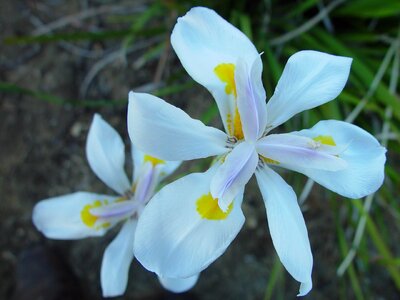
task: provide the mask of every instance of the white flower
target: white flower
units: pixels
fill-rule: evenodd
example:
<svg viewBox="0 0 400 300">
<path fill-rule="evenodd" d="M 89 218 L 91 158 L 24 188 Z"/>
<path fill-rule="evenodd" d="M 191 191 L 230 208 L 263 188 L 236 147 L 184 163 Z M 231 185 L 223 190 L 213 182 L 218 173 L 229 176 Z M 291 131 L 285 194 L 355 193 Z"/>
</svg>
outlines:
<svg viewBox="0 0 400 300">
<path fill-rule="evenodd" d="M 284 134 L 268 134 L 272 130 L 299 112 L 316 107 L 337 97 L 342 90 L 349 75 L 351 59 L 313 51 L 301 51 L 290 57 L 271 99 L 265 104 L 266 94 L 261 80 L 262 64 L 259 53 L 246 36 L 210 9 L 198 7 L 192 9 L 183 17 L 179 18 L 171 37 L 172 44 L 184 67 L 191 76 L 210 91 L 216 100 L 223 122 L 226 133 L 192 119 L 183 111 L 154 96 L 131 92 L 128 110 L 128 129 L 135 145 L 147 153 L 167 160 L 187 160 L 219 155 L 219 159 L 207 172 L 188 175 L 163 188 L 146 208 L 139 222 L 135 243 L 135 252 L 139 261 L 148 269 L 160 275 L 171 277 L 188 277 L 200 272 L 222 254 L 240 230 L 244 222 L 241 204 L 245 185 L 255 173 L 265 204 L 270 232 L 274 246 L 282 263 L 290 274 L 301 283 L 299 295 L 306 295 L 312 288 L 311 276 L 313 261 L 306 226 L 293 189 L 270 167 L 283 167 L 302 173 L 329 189 L 346 197 L 359 198 L 374 192 L 381 186 L 384 176 L 385 150 L 374 137 L 360 128 L 351 124 L 335 120 L 321 121 L 310 129 Z"/>
<path fill-rule="evenodd" d="M 46 237 L 56 239 L 77 239 L 103 235 L 111 228 L 119 222 L 124 222 L 118 236 L 107 246 L 103 257 L 101 269 L 101 284 L 103 292 L 103 296 L 108 297 L 122 295 L 126 289 L 129 268 L 134 257 L 133 244 L 138 218 L 141 212 L 153 194 L 156 187 L 162 178 L 170 174 L 179 166 L 180 162 L 169 162 L 144 154 L 136 149 L 132 149 L 132 155 L 135 166 L 132 185 L 129 181 L 124 170 L 125 153 L 123 141 L 116 131 L 98 115 L 95 115 L 89 131 L 86 147 L 86 152 L 90 167 L 99 178 L 110 188 L 117 192 L 119 196 L 103 195 L 85 192 L 78 192 L 40 201 L 33 209 L 33 223 Z M 159 278 L 162 285 L 166 288 L 175 292 L 182 292 L 190 288 L 196 283 L 198 275 L 185 279 Z"/>
</svg>

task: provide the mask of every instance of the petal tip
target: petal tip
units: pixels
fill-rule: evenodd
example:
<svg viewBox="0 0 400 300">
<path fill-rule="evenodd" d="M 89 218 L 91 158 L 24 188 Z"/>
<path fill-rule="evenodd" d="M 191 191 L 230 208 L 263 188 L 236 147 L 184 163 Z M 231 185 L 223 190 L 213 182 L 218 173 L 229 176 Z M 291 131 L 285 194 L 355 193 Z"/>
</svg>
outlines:
<svg viewBox="0 0 400 300">
<path fill-rule="evenodd" d="M 302 282 L 300 285 L 299 292 L 297 295 L 297 297 L 301 297 L 306 295 L 311 291 L 312 287 L 312 281 L 310 278 L 310 280 L 306 282 Z"/>
</svg>

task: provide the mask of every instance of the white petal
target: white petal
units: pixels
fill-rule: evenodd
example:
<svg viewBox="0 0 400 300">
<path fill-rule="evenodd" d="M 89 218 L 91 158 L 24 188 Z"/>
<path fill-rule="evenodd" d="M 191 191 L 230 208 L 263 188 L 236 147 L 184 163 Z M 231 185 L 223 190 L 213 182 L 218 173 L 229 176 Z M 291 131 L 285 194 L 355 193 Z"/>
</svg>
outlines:
<svg viewBox="0 0 400 300">
<path fill-rule="evenodd" d="M 297 281 L 301 282 L 299 297 L 307 294 L 312 288 L 311 274 L 312 272 L 313 260 L 306 226 L 293 189 L 276 173 L 271 169 L 266 167 L 256 171 L 256 178 L 265 203 L 268 223 L 272 240 L 276 251 L 282 263 L 286 269 Z"/>
<path fill-rule="evenodd" d="M 133 253 L 133 244 L 137 221 L 133 219 L 129 219 L 123 225 L 119 233 L 110 244 L 109 244 L 104 253 L 101 267 L 101 282 L 103 297 L 113 297 L 122 295 L 125 291 L 127 286 L 129 269 L 134 256 Z"/>
<path fill-rule="evenodd" d="M 295 169 L 299 167 L 322 170 L 336 171 L 345 169 L 348 165 L 346 161 L 339 157 L 338 155 L 332 154 L 332 148 L 325 152 L 325 148 L 311 138 L 292 134 L 271 134 L 259 140 L 257 144 L 257 151 L 264 157 L 275 161 L 290 169 Z"/>
<path fill-rule="evenodd" d="M 209 194 L 209 187 L 211 179 L 215 172 L 214 167 L 204 173 L 194 173 L 186 176 L 166 186 L 150 200 L 139 219 L 134 246 L 136 258 L 149 270 L 155 272 L 160 276 L 175 278 L 184 278 L 194 276 L 204 269 L 222 254 L 239 232 L 244 222 L 244 218 L 241 208 L 243 190 L 236 198 L 229 212 L 221 218 L 222 211 L 218 211 L 220 213 L 217 218 L 212 219 L 210 212 L 217 212 L 218 207 L 216 201 L 212 202 L 213 206 L 203 206 L 204 202 L 199 202 L 199 199 Z M 199 207 L 206 209 L 207 218 L 202 216 L 198 211 Z"/>
<path fill-rule="evenodd" d="M 128 131 L 133 144 L 142 151 L 155 157 L 166 160 L 179 161 L 206 157 L 221 154 L 227 151 L 226 144 L 227 138 L 226 134 L 216 128 L 205 126 L 202 122 L 190 118 L 184 111 L 169 104 L 161 99 L 149 94 L 135 93 L 129 92 L 128 119 Z"/>
<path fill-rule="evenodd" d="M 320 52 L 307 50 L 298 52 L 290 57 L 286 65 L 273 95 L 267 104 L 267 116 L 268 128 L 273 128 L 281 124 L 299 112 L 316 107 L 334 99 L 340 94 L 345 85 L 349 75 L 352 58 L 331 55 Z"/>
<path fill-rule="evenodd" d="M 162 286 L 166 289 L 172 292 L 177 293 L 182 293 L 187 291 L 191 289 L 197 282 L 199 277 L 199 273 L 195 275 L 187 278 L 175 278 L 159 277 L 159 280 Z"/>
<path fill-rule="evenodd" d="M 258 55 L 255 61 L 251 64 L 251 71 L 242 59 L 238 60 L 236 67 L 235 78 L 238 97 L 237 104 L 241 119 L 242 127 L 246 140 L 254 141 L 263 134 L 266 126 L 267 117 L 266 104 L 265 100 L 266 96 L 264 88 L 262 84 L 262 63 L 261 59 Z"/>
<path fill-rule="evenodd" d="M 386 151 L 373 136 L 364 130 L 352 124 L 340 121 L 332 120 L 318 122 L 314 127 L 294 133 L 299 135 L 313 138 L 317 136 L 331 136 L 338 146 L 342 146 L 345 150 L 338 156 L 349 164 L 346 169 L 335 172 L 304 168 L 293 168 L 293 169 L 306 175 L 325 187 L 343 196 L 351 198 L 360 198 L 375 192 L 382 185 L 384 178 L 384 166 L 386 159 L 385 155 Z"/>
<path fill-rule="evenodd" d="M 98 200 L 102 202 L 106 201 L 111 202 L 117 198 L 113 196 L 102 195 L 84 192 L 76 192 L 76 193 L 55 197 L 43 200 L 36 204 L 33 210 L 33 222 L 37 229 L 43 233 L 46 237 L 54 239 L 78 239 L 93 236 L 101 236 L 108 230 L 102 226 L 87 226 L 83 221 L 81 215 L 82 211 L 86 205 L 90 205 Z"/>
<path fill-rule="evenodd" d="M 218 199 L 219 206 L 223 211 L 227 210 L 229 205 L 235 197 L 244 187 L 254 173 L 258 163 L 258 155 L 253 144 L 243 142 L 234 147 L 231 153 L 228 154 L 221 166 L 219 166 L 216 173 L 212 179 L 210 188 L 212 196 Z"/>
<path fill-rule="evenodd" d="M 102 119 L 100 115 L 95 114 L 88 135 L 86 149 L 87 158 L 90 166 L 96 175 L 108 186 L 120 194 L 122 194 L 131 187 L 124 170 L 125 153 L 123 141 L 117 132 L 106 122 Z"/>
<path fill-rule="evenodd" d="M 219 64 L 236 64 L 239 57 L 243 57 L 247 65 L 251 66 L 255 60 L 259 55 L 255 47 L 249 39 L 240 31 L 225 20 L 212 10 L 202 7 L 194 7 L 186 15 L 178 19 L 171 36 L 171 43 L 181 62 L 186 70 L 193 79 L 207 88 L 214 96 L 217 102 L 225 127 L 228 133 L 227 118 L 227 114 L 232 112 L 232 104 L 233 96 L 225 92 L 226 84 L 219 79 L 214 70 Z"/>
</svg>

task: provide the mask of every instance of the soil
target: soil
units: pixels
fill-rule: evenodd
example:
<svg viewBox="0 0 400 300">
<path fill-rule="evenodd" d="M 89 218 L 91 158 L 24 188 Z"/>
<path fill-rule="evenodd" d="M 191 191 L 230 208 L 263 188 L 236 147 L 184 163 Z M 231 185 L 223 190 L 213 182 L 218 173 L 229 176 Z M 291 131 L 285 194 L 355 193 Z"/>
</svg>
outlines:
<svg viewBox="0 0 400 300">
<path fill-rule="evenodd" d="M 2 93 L 0 104 L 0 229 L 0 299 L 102 299 L 99 278 L 99 272 L 103 251 L 115 234 L 115 230 L 110 232 L 104 237 L 73 241 L 48 240 L 36 230 L 31 221 L 32 207 L 42 199 L 81 190 L 103 193 L 111 193 L 90 170 L 85 157 L 85 140 L 94 113 L 100 113 L 121 135 L 128 144 L 126 125 L 126 105 L 86 108 L 69 104 L 59 105 L 36 99 L 30 95 Z M 269 278 L 276 256 L 268 230 L 263 202 L 255 182 L 251 181 L 247 186 L 243 209 L 247 219 L 243 229 L 225 253 L 201 274 L 198 284 L 188 293 L 179 296 L 164 292 L 155 275 L 147 271 L 135 260 L 131 267 L 128 287 L 123 299 L 263 299 Z M 54 43 L 15 45 L 11 46 L 2 44 L 0 50 L 0 79 L 28 89 L 43 91 L 67 99 L 82 99 L 79 92 L 84 78 L 98 58 L 88 58 L 70 51 L 64 43 Z M 313 280 L 315 285 L 307 299 L 336 299 L 344 295 L 335 272 L 340 260 L 335 222 L 330 201 L 322 201 L 327 192 L 316 186 L 308 200 L 304 212 L 314 256 Z M 27 1 L 0 1 L 0 16 L 1 34 L 5 36 L 31 34 L 35 28 L 35 17 L 47 23 L 69 14 L 76 13 L 85 3 L 90 2 L 91 7 L 99 7 L 104 1 L 25 0 Z M 153 82 L 159 59 L 151 60 L 138 70 L 134 65 L 142 58 L 143 50 L 133 52 L 127 56 L 127 63 L 117 60 L 97 74 L 90 85 L 86 98 L 97 99 L 126 99 L 129 90 Z M 212 98 L 202 87 L 196 85 L 191 89 L 166 97 L 169 102 L 184 109 L 194 118 L 200 117 L 206 110 Z M 120 42 L 108 41 L 103 43 L 77 42 L 79 47 L 102 57 L 110 49 L 115 49 Z M 284 271 L 284 281 L 280 282 L 281 292 L 275 298 L 295 299 L 299 284 Z M 174 53 L 170 51 L 164 71 L 164 76 L 181 67 Z M 85 23 L 86 28 L 101 27 L 103 19 L 99 17 Z M 189 171 L 193 164 L 187 163 L 181 170 Z M 396 293 L 389 286 L 388 299 Z M 80 28 L 84 26 L 78 22 L 69 26 Z M 145 5 L 145 1 L 138 1 L 131 5 Z M 215 125 L 221 126 L 217 116 L 214 121 Z M 127 1 L 113 1 L 115 6 Z M 338 196 L 338 201 L 345 201 Z"/>
</svg>

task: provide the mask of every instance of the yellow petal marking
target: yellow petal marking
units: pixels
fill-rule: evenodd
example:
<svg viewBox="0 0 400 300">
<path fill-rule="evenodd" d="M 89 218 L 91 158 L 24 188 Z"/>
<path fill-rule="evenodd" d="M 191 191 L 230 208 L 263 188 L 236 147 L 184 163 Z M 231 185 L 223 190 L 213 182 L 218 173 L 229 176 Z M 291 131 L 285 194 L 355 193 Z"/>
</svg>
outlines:
<svg viewBox="0 0 400 300">
<path fill-rule="evenodd" d="M 84 224 L 89 227 L 94 227 L 95 224 L 98 219 L 98 217 L 93 215 L 90 213 L 90 209 L 97 207 L 101 207 L 103 205 L 101 201 L 100 200 L 96 200 L 91 204 L 89 204 L 85 205 L 81 212 L 81 218 Z"/>
<path fill-rule="evenodd" d="M 145 156 L 144 154 L 144 162 L 151 162 L 153 166 L 156 166 L 158 164 L 165 164 L 165 161 L 152 156 L 146 154 Z"/>
<path fill-rule="evenodd" d="M 236 137 L 237 139 L 242 140 L 244 137 L 241 121 L 240 115 L 236 103 L 237 93 L 234 75 L 235 71 L 235 65 L 231 63 L 221 63 L 214 68 L 214 72 L 221 81 L 225 83 L 225 94 L 229 95 L 233 94 L 235 101 L 235 109 L 233 119 L 230 113 L 227 114 L 228 133 Z"/>
<path fill-rule="evenodd" d="M 222 220 L 226 219 L 232 210 L 233 208 L 233 201 L 229 206 L 227 212 L 223 212 L 220 208 L 218 204 L 218 199 L 213 198 L 210 192 L 209 194 L 202 195 L 196 202 L 196 209 L 199 214 L 203 219 L 214 220 Z"/>
<path fill-rule="evenodd" d="M 237 97 L 237 93 L 236 88 L 235 81 L 234 77 L 235 65 L 231 63 L 221 63 L 214 68 L 214 71 L 217 76 L 222 82 L 226 83 L 225 90 L 226 94 L 231 95 L 229 94 L 233 94 L 235 98 Z"/>
<path fill-rule="evenodd" d="M 242 140 L 244 138 L 244 134 L 243 133 L 241 120 L 239 112 L 237 107 L 237 105 L 235 109 L 234 122 L 234 135 L 238 140 Z"/>
<path fill-rule="evenodd" d="M 231 137 L 234 133 L 232 129 L 232 118 L 230 113 L 227 113 L 227 121 L 226 119 L 228 133 Z"/>
<path fill-rule="evenodd" d="M 336 144 L 332 136 L 326 135 L 320 135 L 312 139 L 315 140 L 313 141 L 320 142 L 322 144 L 330 146 L 336 146 Z"/>
<path fill-rule="evenodd" d="M 90 209 L 97 207 L 100 207 L 104 205 L 108 205 L 108 201 L 106 200 L 103 202 L 99 200 L 95 200 L 92 204 L 89 204 L 85 205 L 81 212 L 81 218 L 84 224 L 89 227 L 96 229 L 94 230 L 99 230 L 103 228 L 105 229 L 110 227 L 112 225 L 108 222 L 102 223 L 96 226 L 95 225 L 97 221 L 99 218 L 95 216 L 90 213 Z"/>
<path fill-rule="evenodd" d="M 279 165 L 280 163 L 281 162 L 265 157 L 261 155 L 258 156 L 265 162 L 265 163 Z"/>
</svg>

